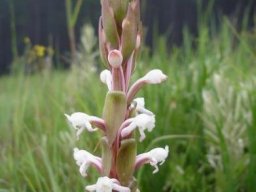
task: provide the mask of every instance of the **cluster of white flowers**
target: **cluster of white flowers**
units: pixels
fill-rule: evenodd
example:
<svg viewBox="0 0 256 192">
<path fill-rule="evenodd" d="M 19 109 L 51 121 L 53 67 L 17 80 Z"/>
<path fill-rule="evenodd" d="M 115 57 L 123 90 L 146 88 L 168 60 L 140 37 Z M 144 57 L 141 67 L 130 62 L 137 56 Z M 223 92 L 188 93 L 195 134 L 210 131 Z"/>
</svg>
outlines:
<svg viewBox="0 0 256 192">
<path fill-rule="evenodd" d="M 145 131 L 151 132 L 155 126 L 155 116 L 152 112 L 145 108 L 145 102 L 144 98 L 140 97 L 133 100 L 130 105 L 128 110 L 135 110 L 135 116 L 131 118 L 126 119 L 120 127 L 119 131 L 121 138 L 129 137 L 133 131 L 137 128 L 140 135 L 139 141 L 142 142 L 146 138 Z M 76 134 L 78 138 L 81 133 L 85 130 L 92 132 L 97 131 L 99 127 L 104 133 L 106 126 L 104 120 L 98 117 L 88 115 L 81 112 L 77 112 L 70 115 L 65 114 L 66 117 L 70 125 L 76 130 Z M 144 164 L 148 163 L 155 168 L 153 174 L 159 171 L 158 164 L 163 164 L 168 156 L 169 151 L 169 147 L 167 146 L 164 148 L 155 148 L 148 152 L 138 155 L 137 155 L 135 164 L 133 169 L 137 169 Z M 89 166 L 94 166 L 101 174 L 103 170 L 102 158 L 93 155 L 85 150 L 80 150 L 76 147 L 74 150 L 74 158 L 78 166 L 80 167 L 79 170 L 82 176 L 85 177 L 87 176 L 87 170 Z M 130 191 L 129 187 L 121 186 L 119 180 L 105 176 L 99 178 L 96 184 L 85 187 L 87 191 L 105 192 L 109 192 L 113 190 L 123 192 Z M 166 76 L 161 74 L 163 73 L 159 70 L 154 70 L 143 77 L 143 81 L 152 82 L 157 82 L 159 83 L 166 79 Z M 112 89 L 111 84 L 112 79 L 110 71 L 106 70 L 102 72 L 100 77 L 103 82 L 106 83 L 110 91 Z M 157 79 L 156 74 L 161 75 L 158 77 Z"/>
</svg>

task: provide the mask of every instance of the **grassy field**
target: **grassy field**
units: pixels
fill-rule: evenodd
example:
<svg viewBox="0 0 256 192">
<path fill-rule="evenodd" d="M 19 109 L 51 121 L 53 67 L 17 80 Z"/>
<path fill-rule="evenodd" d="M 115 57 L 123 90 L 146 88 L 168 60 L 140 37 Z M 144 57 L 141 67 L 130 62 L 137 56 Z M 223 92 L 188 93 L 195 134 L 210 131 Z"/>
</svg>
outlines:
<svg viewBox="0 0 256 192">
<path fill-rule="evenodd" d="M 148 165 L 136 173 L 142 192 L 157 191 L 190 192 L 201 191 L 233 192 L 237 191 L 256 192 L 256 88 L 256 31 L 236 31 L 227 19 L 223 18 L 223 24 L 218 30 L 203 26 L 199 26 L 199 34 L 196 39 L 192 39 L 188 32 L 184 29 L 184 44 L 179 48 L 167 49 L 165 37 L 159 37 L 155 39 L 153 54 L 149 54 L 145 49 L 141 54 L 133 80 L 153 68 L 162 69 L 168 76 L 168 81 L 161 85 L 146 87 L 139 95 L 145 97 L 147 108 L 156 113 L 156 127 L 153 132 L 148 134 L 146 140 L 138 145 L 138 152 L 158 146 L 170 145 L 170 157 L 155 176 L 151 174 L 152 168 Z M 0 192 L 58 192 L 83 191 L 85 185 L 93 183 L 98 175 L 92 169 L 86 179 L 81 178 L 72 156 L 72 150 L 74 145 L 100 154 L 100 147 L 98 141 L 100 134 L 96 133 L 82 135 L 80 140 L 76 141 L 74 132 L 67 124 L 63 113 L 71 113 L 77 111 L 83 111 L 89 114 L 101 116 L 106 88 L 99 80 L 98 72 L 89 72 L 85 70 L 79 73 L 72 71 L 56 71 L 28 76 L 22 75 L 5 76 L 0 78 Z"/>
</svg>

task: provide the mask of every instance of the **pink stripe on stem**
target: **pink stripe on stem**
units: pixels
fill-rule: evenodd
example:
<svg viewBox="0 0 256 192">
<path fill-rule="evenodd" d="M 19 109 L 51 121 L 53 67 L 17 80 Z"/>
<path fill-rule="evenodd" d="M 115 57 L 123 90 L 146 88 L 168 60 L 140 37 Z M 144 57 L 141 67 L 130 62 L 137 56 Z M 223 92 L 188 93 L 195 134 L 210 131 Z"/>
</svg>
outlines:
<svg viewBox="0 0 256 192">
<path fill-rule="evenodd" d="M 130 104 L 133 99 L 138 92 L 146 83 L 144 79 L 142 78 L 141 78 L 137 80 L 130 88 L 127 94 L 127 103 Z"/>
</svg>

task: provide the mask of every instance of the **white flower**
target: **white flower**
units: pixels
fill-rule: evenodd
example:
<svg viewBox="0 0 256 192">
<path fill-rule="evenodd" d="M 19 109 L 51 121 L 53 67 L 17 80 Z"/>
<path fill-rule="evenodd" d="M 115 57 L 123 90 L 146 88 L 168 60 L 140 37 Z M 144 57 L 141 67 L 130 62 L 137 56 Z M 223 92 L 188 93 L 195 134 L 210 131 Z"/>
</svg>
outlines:
<svg viewBox="0 0 256 192">
<path fill-rule="evenodd" d="M 162 71 L 158 69 L 153 69 L 155 70 L 152 70 L 149 72 L 143 77 L 141 78 L 147 83 L 154 84 L 158 84 L 162 82 L 167 79 L 167 76 L 165 74 L 164 75 Z"/>
<path fill-rule="evenodd" d="M 144 140 L 145 139 L 145 135 L 144 131 L 147 129 L 150 133 L 152 131 L 155 126 L 155 117 L 154 115 L 140 114 L 130 120 L 133 121 L 126 127 L 121 131 L 121 136 L 124 137 L 129 135 L 134 129 L 138 128 L 140 135 L 140 142 Z"/>
<path fill-rule="evenodd" d="M 84 150 L 80 150 L 77 148 L 74 149 L 74 153 L 73 155 L 77 165 L 81 167 L 80 168 L 79 170 L 82 176 L 85 177 L 87 176 L 87 171 L 88 167 L 92 165 L 97 168 L 100 173 L 102 169 L 102 162 L 101 158 L 98 157 L 93 155 L 90 153 Z"/>
<path fill-rule="evenodd" d="M 112 89 L 112 76 L 110 71 L 108 70 L 103 70 L 100 74 L 100 79 L 103 83 L 107 85 L 109 91 L 110 90 Z"/>
<path fill-rule="evenodd" d="M 121 51 L 114 49 L 116 50 L 111 50 L 108 55 L 108 60 L 110 65 L 114 68 L 118 68 L 122 65 L 123 59 L 123 57 Z"/>
<path fill-rule="evenodd" d="M 145 101 L 143 97 L 139 97 L 141 98 L 137 98 L 132 101 L 136 104 L 133 105 L 137 106 L 135 108 L 136 113 L 138 114 L 143 113 L 149 115 L 154 115 L 153 113 L 145 108 Z"/>
<path fill-rule="evenodd" d="M 77 112 L 70 115 L 65 114 L 69 122 L 77 131 L 77 136 L 79 139 L 80 134 L 86 129 L 90 132 L 96 131 L 97 129 L 92 127 L 91 123 L 89 122 L 91 121 L 95 119 L 96 119 L 96 117 L 87 115 L 87 114 L 79 112 Z"/>
<path fill-rule="evenodd" d="M 144 76 L 136 81 L 130 88 L 127 94 L 127 102 L 130 103 L 133 99 L 134 97 L 137 93 L 144 85 L 149 84 L 158 84 L 166 80 L 167 78 L 167 77 L 162 71 L 158 69 L 154 69 L 149 72 Z"/>
<path fill-rule="evenodd" d="M 130 192 L 130 189 L 127 187 L 121 186 L 119 183 L 116 179 L 111 179 L 107 177 L 100 177 L 99 179 L 98 177 L 97 183 L 93 185 L 86 186 L 86 190 L 88 190 L 90 192 L 112 192 L 114 190 L 118 192 Z"/>
<path fill-rule="evenodd" d="M 136 161 L 135 166 L 137 168 L 141 166 L 141 165 L 147 163 L 151 163 L 149 164 L 155 168 L 156 169 L 152 172 L 155 173 L 159 171 L 158 165 L 157 165 L 159 162 L 161 166 L 165 161 L 168 156 L 169 152 L 169 146 L 165 146 L 165 148 L 157 148 L 153 149 L 150 151 L 146 153 L 141 154 L 136 157 Z"/>
</svg>

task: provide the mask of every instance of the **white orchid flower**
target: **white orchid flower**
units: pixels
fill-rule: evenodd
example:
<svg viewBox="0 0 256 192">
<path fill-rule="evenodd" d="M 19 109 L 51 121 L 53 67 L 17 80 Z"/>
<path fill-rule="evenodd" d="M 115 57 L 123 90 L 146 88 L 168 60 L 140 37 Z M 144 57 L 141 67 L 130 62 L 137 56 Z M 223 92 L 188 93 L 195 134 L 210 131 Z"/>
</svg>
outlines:
<svg viewBox="0 0 256 192">
<path fill-rule="evenodd" d="M 162 71 L 158 69 L 154 69 L 149 72 L 144 76 L 136 81 L 130 88 L 127 95 L 127 99 L 128 103 L 130 103 L 139 90 L 146 84 L 157 84 L 161 83 L 167 79 L 167 77 Z"/>
<path fill-rule="evenodd" d="M 91 121 L 100 121 L 100 118 L 98 118 L 94 116 L 90 116 L 84 113 L 78 112 L 77 112 L 70 115 L 65 114 L 66 117 L 71 125 L 77 132 L 76 133 L 78 139 L 80 135 L 86 128 L 89 132 L 97 131 L 96 130 L 98 129 L 92 127 Z"/>
<path fill-rule="evenodd" d="M 136 161 L 135 166 L 136 169 L 142 165 L 146 163 L 148 163 L 155 168 L 155 171 L 154 169 L 153 174 L 159 171 L 158 165 L 157 165 L 159 162 L 161 166 L 165 161 L 168 156 L 169 152 L 169 146 L 165 146 L 165 148 L 156 148 L 151 150 L 151 151 L 141 154 L 136 157 Z"/>
<path fill-rule="evenodd" d="M 127 187 L 121 186 L 117 180 L 115 179 L 111 179 L 107 177 L 100 177 L 99 179 L 98 177 L 97 183 L 93 185 L 86 186 L 86 190 L 90 192 L 112 192 L 114 190 L 118 192 L 130 192 L 130 189 Z"/>
<path fill-rule="evenodd" d="M 125 137 L 129 135 L 134 129 L 138 128 L 140 135 L 140 142 L 144 140 L 146 136 L 145 135 L 144 131 L 147 130 L 150 132 L 152 131 L 155 126 L 155 116 L 153 115 L 140 114 L 135 117 L 130 119 L 131 123 L 126 127 L 122 129 L 121 134 L 122 137 Z"/>
<path fill-rule="evenodd" d="M 164 75 L 162 71 L 158 69 L 153 69 L 155 70 L 152 70 L 145 75 L 145 76 L 140 79 L 143 79 L 146 83 L 153 84 L 158 84 L 162 82 L 167 79 L 167 76 L 165 74 Z"/>
<path fill-rule="evenodd" d="M 85 150 L 79 150 L 78 148 L 74 148 L 74 152 L 73 155 L 77 165 L 80 166 L 79 170 L 82 176 L 85 177 L 87 176 L 87 170 L 89 166 L 94 166 L 100 173 L 102 170 L 102 162 L 101 158 L 98 157 L 93 155 Z"/>
</svg>

